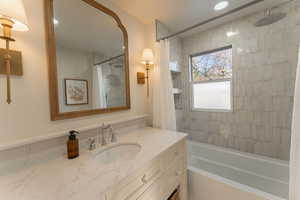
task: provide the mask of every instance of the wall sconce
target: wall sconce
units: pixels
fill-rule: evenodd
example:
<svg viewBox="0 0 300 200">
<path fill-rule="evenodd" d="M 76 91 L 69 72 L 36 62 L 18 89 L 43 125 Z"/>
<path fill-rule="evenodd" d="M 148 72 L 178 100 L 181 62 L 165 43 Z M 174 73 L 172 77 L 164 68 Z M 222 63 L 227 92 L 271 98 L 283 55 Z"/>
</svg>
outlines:
<svg viewBox="0 0 300 200">
<path fill-rule="evenodd" d="M 154 57 L 152 49 L 146 48 L 148 49 L 144 49 L 142 55 L 142 65 L 143 63 L 146 67 L 146 75 L 145 77 L 145 73 L 141 72 L 137 72 L 137 83 L 140 84 L 145 84 L 145 80 L 147 80 L 147 96 L 149 96 L 149 75 L 150 65 L 153 65 L 154 63 Z"/>
<path fill-rule="evenodd" d="M 10 104 L 11 102 L 11 96 L 10 75 L 17 75 L 21 76 L 23 74 L 22 67 L 22 63 L 21 52 L 15 51 L 10 51 L 10 42 L 16 41 L 11 36 L 11 31 L 28 31 L 27 23 L 27 19 L 24 7 L 22 0 L 0 0 L 0 23 L 3 30 L 3 34 L 0 38 L 5 41 L 6 45 L 6 49 L 0 49 L 0 74 L 5 74 L 7 81 L 7 103 Z"/>
</svg>

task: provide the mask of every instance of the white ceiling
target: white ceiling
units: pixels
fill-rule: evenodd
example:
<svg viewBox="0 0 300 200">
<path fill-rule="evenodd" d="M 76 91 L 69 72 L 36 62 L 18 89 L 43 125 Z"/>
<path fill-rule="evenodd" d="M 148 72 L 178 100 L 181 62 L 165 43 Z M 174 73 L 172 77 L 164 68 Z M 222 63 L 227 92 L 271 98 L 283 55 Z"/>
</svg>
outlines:
<svg viewBox="0 0 300 200">
<path fill-rule="evenodd" d="M 55 25 L 55 32 L 56 42 L 60 45 L 67 48 L 79 50 L 84 51 L 90 53 L 94 53 L 108 58 L 119 55 L 123 52 L 123 34 L 112 17 L 107 15 L 92 7 L 84 2 L 80 0 L 54 0 L 54 17 L 59 21 L 59 25 Z"/>
<path fill-rule="evenodd" d="M 253 1 L 254 0 L 229 0 L 229 7 L 222 11 L 215 12 L 213 8 L 220 0 L 109 0 L 111 1 L 125 11 L 131 15 L 134 16 L 143 22 L 147 24 L 151 23 L 156 19 L 167 25 L 170 30 L 174 32 L 181 30 L 185 28 L 221 14 L 228 11 Z M 230 21 L 236 18 L 248 15 L 255 12 L 260 11 L 266 8 L 270 8 L 275 5 L 282 3 L 289 0 L 266 0 L 262 3 L 260 3 L 247 9 L 242 10 L 238 13 L 209 24 L 209 26 L 213 26 Z"/>
</svg>

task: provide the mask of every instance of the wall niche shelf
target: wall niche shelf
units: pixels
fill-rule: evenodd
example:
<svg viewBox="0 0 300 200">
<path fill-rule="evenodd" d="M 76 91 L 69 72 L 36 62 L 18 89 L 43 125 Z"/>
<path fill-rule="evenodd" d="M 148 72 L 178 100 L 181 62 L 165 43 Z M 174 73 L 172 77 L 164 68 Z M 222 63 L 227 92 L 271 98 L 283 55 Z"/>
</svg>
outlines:
<svg viewBox="0 0 300 200">
<path fill-rule="evenodd" d="M 181 73 L 180 67 L 177 61 L 173 61 L 175 62 L 170 62 L 169 65 L 170 71 L 175 74 L 180 73 Z"/>
<path fill-rule="evenodd" d="M 181 71 L 176 71 L 170 70 L 173 76 L 174 75 L 180 75 L 181 73 Z"/>
</svg>

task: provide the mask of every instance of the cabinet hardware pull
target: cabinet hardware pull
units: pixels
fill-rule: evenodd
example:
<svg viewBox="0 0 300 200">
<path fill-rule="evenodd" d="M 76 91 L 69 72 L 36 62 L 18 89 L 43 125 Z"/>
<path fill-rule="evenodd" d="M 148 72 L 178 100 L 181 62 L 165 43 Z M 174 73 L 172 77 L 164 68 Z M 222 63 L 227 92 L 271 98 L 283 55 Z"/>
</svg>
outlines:
<svg viewBox="0 0 300 200">
<path fill-rule="evenodd" d="M 143 174 L 143 178 L 142 176 L 141 180 L 145 185 L 148 181 L 145 174 L 144 176 Z"/>
</svg>

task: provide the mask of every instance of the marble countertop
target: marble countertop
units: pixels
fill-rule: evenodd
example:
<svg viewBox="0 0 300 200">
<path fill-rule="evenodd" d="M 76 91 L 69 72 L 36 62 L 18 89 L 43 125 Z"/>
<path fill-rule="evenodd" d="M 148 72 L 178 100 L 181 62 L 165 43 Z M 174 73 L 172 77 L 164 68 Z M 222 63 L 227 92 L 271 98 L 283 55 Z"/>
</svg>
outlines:
<svg viewBox="0 0 300 200">
<path fill-rule="evenodd" d="M 60 156 L 36 152 L 31 152 L 32 156 L 25 157 L 19 165 L 12 161 L 13 165 L 5 168 L 0 168 L 0 199 L 11 200 L 69 200 L 67 199 L 78 200 L 86 199 L 93 200 L 102 198 L 105 192 L 116 183 L 141 167 L 174 144 L 184 139 L 186 135 L 182 133 L 163 130 L 146 127 L 141 129 L 118 135 L 118 143 L 130 142 L 131 143 L 137 143 L 141 145 L 141 151 L 131 161 L 127 162 L 102 163 L 97 160 L 92 152 L 81 150 L 81 156 L 72 160 L 67 160 L 66 155 Z"/>
</svg>

